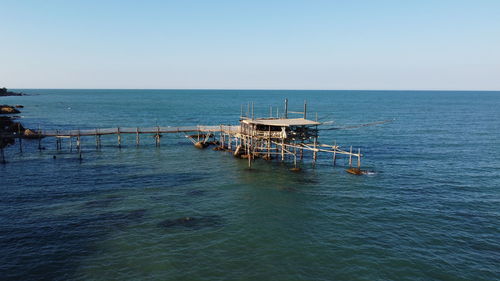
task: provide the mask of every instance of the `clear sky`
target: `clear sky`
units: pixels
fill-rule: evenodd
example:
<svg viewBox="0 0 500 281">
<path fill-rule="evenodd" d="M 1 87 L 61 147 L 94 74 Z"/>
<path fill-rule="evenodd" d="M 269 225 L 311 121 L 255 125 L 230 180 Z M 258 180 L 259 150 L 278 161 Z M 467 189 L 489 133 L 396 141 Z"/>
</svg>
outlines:
<svg viewBox="0 0 500 281">
<path fill-rule="evenodd" d="M 167 88 L 264 89 L 395 89 L 500 90 L 500 0 L 407 0 L 388 1 L 364 0 L 325 1 L 317 0 L 253 0 L 249 1 L 187 0 L 171 1 L 79 0 L 0 0 L 0 86 L 11 88 Z"/>
</svg>

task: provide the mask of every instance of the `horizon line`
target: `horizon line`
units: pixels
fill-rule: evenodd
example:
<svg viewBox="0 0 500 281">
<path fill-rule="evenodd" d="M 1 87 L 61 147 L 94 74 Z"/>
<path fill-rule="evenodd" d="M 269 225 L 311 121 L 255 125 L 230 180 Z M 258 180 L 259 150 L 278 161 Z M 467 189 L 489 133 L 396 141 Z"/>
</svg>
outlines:
<svg viewBox="0 0 500 281">
<path fill-rule="evenodd" d="M 304 88 L 300 89 L 272 88 L 271 89 L 267 88 L 54 88 L 50 87 L 34 88 L 27 88 L 18 87 L 14 88 L 6 88 L 12 90 L 207 90 L 236 91 L 234 90 L 243 91 L 431 91 L 454 92 L 500 92 L 500 89 L 484 89 L 480 90 L 476 89 L 308 89 Z"/>
</svg>

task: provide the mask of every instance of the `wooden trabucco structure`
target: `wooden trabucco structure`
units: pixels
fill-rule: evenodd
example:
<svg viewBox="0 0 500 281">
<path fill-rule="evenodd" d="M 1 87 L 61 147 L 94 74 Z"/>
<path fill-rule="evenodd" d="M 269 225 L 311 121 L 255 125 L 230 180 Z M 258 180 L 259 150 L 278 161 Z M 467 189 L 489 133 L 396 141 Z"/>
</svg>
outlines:
<svg viewBox="0 0 500 281">
<path fill-rule="evenodd" d="M 312 160 L 313 166 L 316 162 L 318 153 L 331 153 L 334 166 L 339 155 L 345 155 L 349 157 L 349 165 L 352 169 L 353 161 L 353 157 L 357 158 L 357 167 L 348 172 L 356 171 L 360 172 L 361 159 L 362 155 L 358 149 L 357 153 L 352 151 L 352 145 L 349 151 L 342 150 L 336 143 L 332 145 L 322 144 L 318 142 L 319 132 L 318 127 L 322 123 L 315 121 L 306 119 L 307 115 L 307 104 L 304 103 L 304 112 L 288 112 L 288 100 L 285 99 L 285 106 L 283 116 L 260 118 L 254 118 L 253 109 L 253 104 L 248 106 L 247 114 L 240 117 L 240 126 L 221 126 L 219 141 L 220 149 L 229 150 L 233 152 L 235 156 L 248 159 L 248 166 L 252 167 L 252 160 L 258 157 L 267 160 L 277 158 L 284 162 L 287 158 L 293 158 L 294 169 L 298 169 L 297 164 L 298 157 L 301 161 L 304 157 L 304 151 L 308 151 L 312 152 Z M 288 113 L 301 114 L 302 118 L 289 118 Z M 273 111 L 269 110 L 271 116 Z"/>
<path fill-rule="evenodd" d="M 19 150 L 22 152 L 22 139 L 26 138 L 38 140 L 38 148 L 42 151 L 42 138 L 56 138 L 56 149 L 60 151 L 64 139 L 68 139 L 70 151 L 73 150 L 73 143 L 75 138 L 75 148 L 82 159 L 82 138 L 95 137 L 95 146 L 97 150 L 101 148 L 101 137 L 114 135 L 120 148 L 122 144 L 122 135 L 129 134 L 135 135 L 135 143 L 138 147 L 141 142 L 141 135 L 152 135 L 156 146 L 160 147 L 160 141 L 164 134 L 184 134 L 198 148 L 205 148 L 211 145 L 216 145 L 215 150 L 231 151 L 237 157 L 248 159 L 248 166 L 251 167 L 254 159 L 261 158 L 266 160 L 277 159 L 284 161 L 288 159 L 293 159 L 294 169 L 298 170 L 297 159 L 303 160 L 306 152 L 312 152 L 312 164 L 316 164 L 318 153 L 331 153 L 334 166 L 338 157 L 342 155 L 349 157 L 349 173 L 362 174 L 360 168 L 362 155 L 359 150 L 354 153 L 351 145 L 349 151 L 343 150 L 335 143 L 331 145 L 318 142 L 319 132 L 318 127 L 320 122 L 307 119 L 307 104 L 304 103 L 304 112 L 288 112 L 288 102 L 285 98 L 285 106 L 282 116 L 277 113 L 275 117 L 255 118 L 253 112 L 253 103 L 245 115 L 241 114 L 239 125 L 199 126 L 176 127 L 126 128 L 116 128 L 77 130 L 38 130 L 28 136 L 24 136 L 20 134 L 12 134 L 2 136 L 19 139 Z M 301 118 L 289 118 L 289 113 L 300 114 Z M 353 157 L 357 158 L 357 168 L 353 168 Z M 2 148 L 0 161 L 5 162 Z M 274 114 L 271 107 L 270 115 Z"/>
</svg>

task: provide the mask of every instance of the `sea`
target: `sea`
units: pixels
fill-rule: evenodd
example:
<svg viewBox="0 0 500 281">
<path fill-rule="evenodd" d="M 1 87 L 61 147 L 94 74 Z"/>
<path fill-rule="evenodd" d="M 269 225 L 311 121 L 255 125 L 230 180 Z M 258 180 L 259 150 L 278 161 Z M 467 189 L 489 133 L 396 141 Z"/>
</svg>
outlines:
<svg viewBox="0 0 500 281">
<path fill-rule="evenodd" d="M 308 154 L 299 164 L 301 172 L 290 172 L 293 161 L 268 161 L 257 159 L 249 170 L 247 160 L 234 158 L 231 153 L 197 148 L 182 134 L 165 134 L 157 148 L 152 136 L 143 136 L 137 148 L 134 135 L 123 136 L 120 148 L 115 135 L 102 137 L 102 149 L 96 150 L 94 137 L 82 137 L 82 159 L 67 139 L 62 139 L 62 149 L 57 151 L 54 139 L 42 139 L 40 152 L 36 140 L 23 140 L 21 153 L 18 142 L 5 150 L 7 164 L 0 166 L 0 280 L 500 280 L 500 92 L 448 91 L 340 91 L 266 90 L 141 90 L 17 89 L 27 96 L 0 97 L 0 104 L 24 105 L 19 121 L 27 128 L 48 130 L 237 124 L 243 107 L 244 115 L 249 103 L 253 103 L 256 117 L 282 114 L 285 97 L 289 102 L 289 111 L 301 112 L 306 99 L 308 118 L 321 121 L 319 142 L 362 151 L 361 165 L 369 174 L 358 176 L 347 173 L 348 159 L 340 158 L 334 167 L 331 154 L 320 154 L 314 167 Z M 384 120 L 392 122 L 369 126 L 360 126 Z"/>
</svg>

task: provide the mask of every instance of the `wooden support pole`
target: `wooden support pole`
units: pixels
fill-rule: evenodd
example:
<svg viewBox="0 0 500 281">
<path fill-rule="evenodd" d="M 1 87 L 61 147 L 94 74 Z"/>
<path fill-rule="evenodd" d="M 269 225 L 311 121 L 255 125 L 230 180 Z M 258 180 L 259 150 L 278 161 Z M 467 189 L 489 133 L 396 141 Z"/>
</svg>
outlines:
<svg viewBox="0 0 500 281">
<path fill-rule="evenodd" d="M 79 157 L 80 163 L 82 160 L 82 156 L 81 143 L 81 139 L 80 130 L 78 130 L 77 141 L 77 146 Z"/>
<path fill-rule="evenodd" d="M 295 147 L 296 143 L 294 143 L 293 151 L 294 159 L 294 164 L 296 169 L 296 164 L 297 158 L 296 160 L 297 156 L 296 158 L 297 153 L 297 149 L 296 145 Z"/>
<path fill-rule="evenodd" d="M 59 130 L 56 130 L 56 151 L 59 151 L 60 149 L 60 141 L 59 134 Z"/>
<path fill-rule="evenodd" d="M 352 146 L 350 146 L 349 161 L 349 167 L 352 167 Z"/>
<path fill-rule="evenodd" d="M 358 148 L 358 156 L 357 154 L 358 158 L 357 165 L 358 169 L 360 169 L 361 163 L 360 156 L 361 158 L 360 153 L 360 148 Z"/>
<path fill-rule="evenodd" d="M 248 149 L 247 147 L 248 153 L 247 151 L 248 160 L 248 164 L 249 168 L 251 168 L 252 162 L 251 164 L 252 160 L 252 154 L 251 141 L 249 138 L 247 141 L 248 146 L 247 144 Z"/>
<path fill-rule="evenodd" d="M 284 142 L 284 138 L 282 138 L 281 149 L 281 161 L 283 162 L 285 159 L 285 155 Z"/>
<path fill-rule="evenodd" d="M 139 146 L 140 142 L 140 138 L 139 129 L 137 126 L 136 131 L 136 146 Z"/>
<path fill-rule="evenodd" d="M 101 139 L 100 131 L 98 131 L 99 135 L 98 136 L 98 144 L 100 150 L 102 148 L 102 144 Z"/>
<path fill-rule="evenodd" d="M 72 145 L 73 147 L 72 142 L 72 138 L 71 135 L 69 139 L 70 145 L 70 152 L 72 152 Z"/>
<path fill-rule="evenodd" d="M 257 143 L 257 142 L 252 136 L 251 139 L 251 149 L 252 161 L 254 160 L 255 156 L 255 150 Z"/>
<path fill-rule="evenodd" d="M 313 159 L 313 165 L 317 164 L 316 163 L 317 157 L 317 137 L 315 137 L 314 140 L 314 144 Z"/>
<path fill-rule="evenodd" d="M 117 135 L 118 147 L 121 148 L 121 138 L 120 129 L 118 126 L 117 131 Z"/>
<path fill-rule="evenodd" d="M 156 147 L 159 147 L 160 145 L 160 129 L 158 125 L 157 127 L 157 132 L 155 136 Z"/>
<path fill-rule="evenodd" d="M 95 130 L 95 136 L 96 146 L 96 150 L 100 149 L 99 148 L 99 135 L 97 127 Z"/>
<path fill-rule="evenodd" d="M 270 155 L 271 151 L 271 146 L 272 146 L 271 142 L 271 138 L 269 136 L 268 140 L 267 149 L 268 151 L 267 156 L 268 160 L 271 160 L 271 153 Z"/>
<path fill-rule="evenodd" d="M 38 126 L 38 150 L 40 151 L 42 150 L 41 141 L 42 137 L 41 133 L 40 126 Z"/>
<path fill-rule="evenodd" d="M 294 159 L 294 168 L 297 168 L 297 161 L 296 152 L 296 148 L 294 148 L 294 155 L 293 153 Z"/>
<path fill-rule="evenodd" d="M 56 139 L 55 137 L 56 143 L 55 143 L 56 145 L 56 151 L 60 150 L 59 149 L 59 130 L 56 130 Z"/>
<path fill-rule="evenodd" d="M 80 134 L 80 130 L 78 130 L 77 141 L 76 143 L 77 149 L 80 153 L 81 150 L 81 141 Z"/>
<path fill-rule="evenodd" d="M 223 138 L 222 126 L 220 126 L 219 142 L 219 146 L 222 148 L 224 147 Z"/>
<path fill-rule="evenodd" d="M 336 146 L 336 142 L 335 142 L 334 146 L 333 150 L 334 148 L 333 157 L 333 165 L 336 166 L 336 153 L 337 149 Z"/>
</svg>

